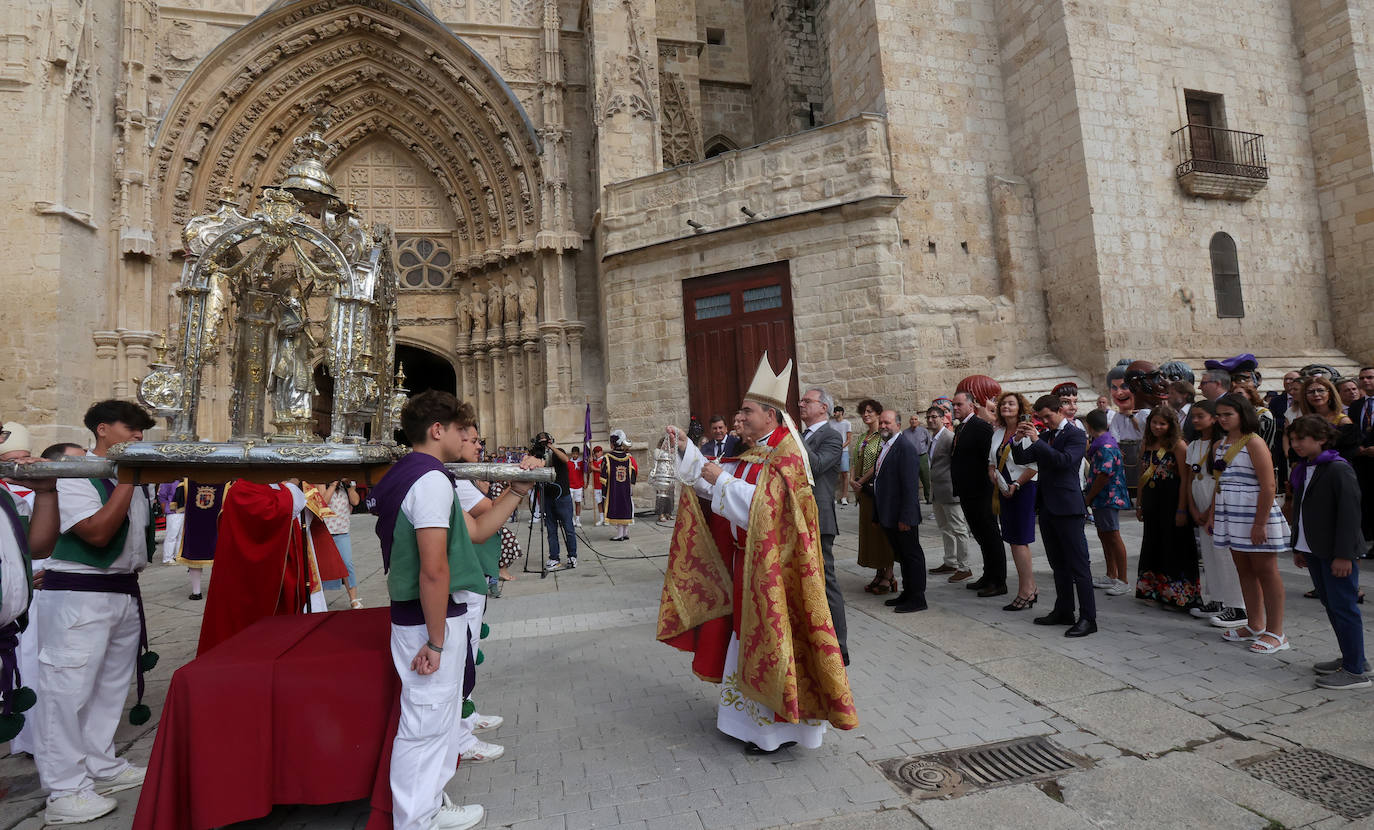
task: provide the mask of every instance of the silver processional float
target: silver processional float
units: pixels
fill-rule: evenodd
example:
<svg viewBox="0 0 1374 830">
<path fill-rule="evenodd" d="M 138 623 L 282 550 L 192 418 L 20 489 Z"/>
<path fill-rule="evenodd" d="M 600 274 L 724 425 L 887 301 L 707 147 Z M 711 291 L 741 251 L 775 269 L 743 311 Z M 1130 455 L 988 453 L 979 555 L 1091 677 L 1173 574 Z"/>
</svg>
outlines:
<svg viewBox="0 0 1374 830">
<path fill-rule="evenodd" d="M 124 483 L 164 482 L 189 477 L 208 484 L 241 477 L 258 482 L 347 477 L 371 485 L 406 451 L 393 438 L 407 396 L 402 372 L 391 375 L 396 350 L 398 276 L 393 265 L 394 232 L 382 223 L 366 226 L 354 207 L 341 200 L 325 167 L 327 116 L 322 112 L 315 116 L 305 135 L 295 139 L 297 158 L 279 184 L 264 187 L 256 212 L 243 216 L 231 194 L 222 195 L 214 212 L 190 218 L 182 232 L 184 259 L 176 294 L 180 301 L 180 324 L 173 321 L 136 393 L 140 401 L 168 424 L 164 440 L 131 442 L 112 447 L 106 459 L 77 458 L 23 465 L 0 465 L 0 475 L 12 478 L 117 476 Z M 229 441 L 201 441 L 197 422 L 203 375 L 227 351 L 231 382 Z M 525 471 L 506 463 L 449 465 L 459 477 L 486 480 L 553 481 L 552 469 Z M 314 357 L 335 382 L 327 439 L 315 435 Z M 323 307 L 321 321 L 310 316 Z"/>
</svg>

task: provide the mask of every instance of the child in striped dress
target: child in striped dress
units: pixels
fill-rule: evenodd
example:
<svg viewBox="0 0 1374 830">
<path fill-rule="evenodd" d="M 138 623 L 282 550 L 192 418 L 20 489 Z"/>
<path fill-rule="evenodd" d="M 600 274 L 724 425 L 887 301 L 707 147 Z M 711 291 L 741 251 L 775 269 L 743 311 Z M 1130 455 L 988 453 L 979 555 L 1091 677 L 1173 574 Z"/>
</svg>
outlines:
<svg viewBox="0 0 1374 830">
<path fill-rule="evenodd" d="M 1259 420 L 1254 406 L 1243 395 L 1227 394 L 1216 401 L 1216 419 L 1225 435 L 1214 448 L 1213 467 L 1221 472 L 1214 499 L 1210 530 L 1215 547 L 1229 550 L 1234 560 L 1248 614 L 1247 625 L 1225 631 L 1222 638 L 1234 642 L 1248 641 L 1252 652 L 1268 654 L 1290 648 L 1283 630 L 1284 589 L 1277 565 L 1277 555 L 1288 550 L 1289 527 L 1275 501 L 1276 489 L 1270 451 L 1258 433 Z"/>
</svg>

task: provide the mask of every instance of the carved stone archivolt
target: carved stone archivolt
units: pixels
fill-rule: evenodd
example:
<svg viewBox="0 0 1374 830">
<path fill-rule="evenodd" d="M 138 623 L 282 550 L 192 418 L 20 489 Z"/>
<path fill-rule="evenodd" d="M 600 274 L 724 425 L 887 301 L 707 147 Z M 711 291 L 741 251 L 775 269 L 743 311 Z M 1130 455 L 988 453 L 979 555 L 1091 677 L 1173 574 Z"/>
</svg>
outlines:
<svg viewBox="0 0 1374 830">
<path fill-rule="evenodd" d="M 521 108 L 478 55 L 435 20 L 403 4 L 379 0 L 317 0 L 286 5 L 265 14 L 237 32 L 218 54 L 234 57 L 232 61 L 209 58 L 189 76 L 168 112 L 154 152 L 154 191 L 161 195 L 158 228 L 176 228 L 224 188 L 247 194 L 279 175 L 295 158 L 289 141 L 324 102 L 333 104 L 334 125 L 328 136 L 339 154 L 374 135 L 383 134 L 409 152 L 431 174 L 442 189 L 458 226 L 455 272 L 474 271 L 533 253 L 540 224 L 540 171 L 538 139 Z M 163 239 L 165 252 L 177 248 L 173 239 Z"/>
</svg>

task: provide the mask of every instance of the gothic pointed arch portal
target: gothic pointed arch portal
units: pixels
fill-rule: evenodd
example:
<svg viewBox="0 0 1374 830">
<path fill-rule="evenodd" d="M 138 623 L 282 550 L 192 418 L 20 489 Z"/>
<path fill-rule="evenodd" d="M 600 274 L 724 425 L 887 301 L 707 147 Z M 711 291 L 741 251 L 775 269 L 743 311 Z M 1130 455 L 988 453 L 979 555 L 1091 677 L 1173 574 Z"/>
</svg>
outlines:
<svg viewBox="0 0 1374 830">
<path fill-rule="evenodd" d="M 457 224 L 456 272 L 474 271 L 532 254 L 539 229 L 539 140 L 520 104 L 494 71 L 460 39 L 427 14 L 388 0 L 300 0 L 275 6 L 226 40 L 202 62 L 178 93 L 156 140 L 154 191 L 163 214 L 158 226 L 167 250 L 176 250 L 176 230 L 208 200 L 229 189 L 246 201 L 264 184 L 279 177 L 293 159 L 292 137 L 300 134 L 315 111 L 332 107 L 334 125 L 326 135 L 338 154 L 375 133 L 386 134 L 415 156 L 440 185 Z"/>
<path fill-rule="evenodd" d="M 545 307 L 544 291 L 561 297 L 569 268 L 559 216 L 547 205 L 539 136 L 513 93 L 488 63 L 418 3 L 389 0 L 282 0 L 225 40 L 202 61 L 178 91 L 156 136 L 151 181 L 157 252 L 176 260 L 182 224 L 225 193 L 248 209 L 264 186 L 279 180 L 295 158 L 294 142 L 317 112 L 326 111 L 332 122 L 324 137 L 333 146 L 325 161 L 343 197 L 367 189 L 359 201 L 364 221 L 393 225 L 401 245 L 398 262 L 407 258 L 406 237 L 411 236 L 413 257 L 424 260 L 421 282 L 402 287 L 400 335 L 458 361 L 457 392 L 478 404 L 488 436 L 517 443 L 542 425 L 545 408 L 567 393 L 555 380 L 568 375 L 568 344 L 580 336 L 580 323 L 564 321 L 561 300 Z M 360 165 L 381 176 L 385 151 L 397 174 L 383 189 L 348 179 Z M 175 264 L 161 257 L 154 280 L 171 284 Z M 393 201 L 414 196 L 416 211 Z M 395 183 L 409 169 L 415 186 Z M 381 210 L 382 189 L 393 203 Z"/>
</svg>

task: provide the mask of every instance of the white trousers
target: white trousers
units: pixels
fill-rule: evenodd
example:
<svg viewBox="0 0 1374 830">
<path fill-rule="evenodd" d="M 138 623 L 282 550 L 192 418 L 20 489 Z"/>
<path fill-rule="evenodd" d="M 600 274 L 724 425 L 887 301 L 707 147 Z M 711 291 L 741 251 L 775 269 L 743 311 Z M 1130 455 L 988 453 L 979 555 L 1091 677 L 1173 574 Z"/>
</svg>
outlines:
<svg viewBox="0 0 1374 830">
<path fill-rule="evenodd" d="M 1208 602 L 1217 601 L 1229 608 L 1245 609 L 1245 603 L 1235 564 L 1229 549 L 1216 547 L 1211 536 L 1202 528 L 1195 528 L 1194 532 L 1202 554 L 1201 592 L 1204 601 Z"/>
<path fill-rule="evenodd" d="M 968 550 L 971 543 L 971 537 L 967 522 L 960 505 L 956 503 L 946 504 L 935 502 L 932 506 L 937 525 L 943 542 L 943 564 L 963 570 L 968 570 Z"/>
<path fill-rule="evenodd" d="M 481 625 L 486 603 L 486 596 L 467 591 L 460 591 L 455 594 L 457 601 L 467 602 L 467 613 L 461 618 L 468 627 L 469 639 L 474 660 L 479 650 Z M 474 733 L 478 713 L 475 709 L 473 715 L 465 718 L 460 715 L 454 737 L 455 743 L 459 754 L 475 746 L 477 739 Z"/>
<path fill-rule="evenodd" d="M 39 628 L 41 616 L 40 599 L 47 591 L 35 591 L 28 609 L 28 627 L 20 636 L 16 655 L 19 669 L 23 683 L 31 688 L 36 688 L 39 672 L 38 652 L 41 647 Z M 14 753 L 25 752 L 35 755 L 35 748 L 40 741 L 36 710 L 27 713 L 24 726 L 10 743 L 10 751 Z"/>
<path fill-rule="evenodd" d="M 137 660 L 140 629 L 137 602 L 133 597 L 119 594 L 45 590 L 39 632 L 36 720 L 42 740 L 36 743 L 35 759 L 41 783 L 53 799 L 92 788 L 94 779 L 116 776 L 130 764 L 115 756 L 114 735 L 121 718 Z"/>
<path fill-rule="evenodd" d="M 456 771 L 458 752 L 453 736 L 460 709 L 466 661 L 466 626 L 463 617 L 454 617 L 447 620 L 444 651 L 437 672 L 422 676 L 412 670 L 410 664 L 428 638 L 427 626 L 391 626 L 391 649 L 394 665 L 402 684 L 399 724 L 393 747 L 390 771 L 394 830 L 429 830 L 440 807 L 443 790 Z"/>
<path fill-rule="evenodd" d="M 165 515 L 166 527 L 163 544 L 163 554 L 162 561 L 166 563 L 173 562 L 179 554 L 181 538 L 183 533 L 185 513 L 170 513 Z"/>
</svg>

